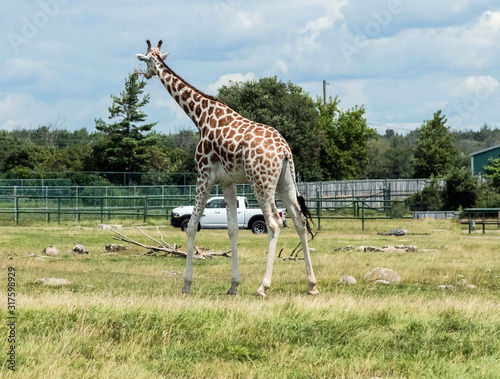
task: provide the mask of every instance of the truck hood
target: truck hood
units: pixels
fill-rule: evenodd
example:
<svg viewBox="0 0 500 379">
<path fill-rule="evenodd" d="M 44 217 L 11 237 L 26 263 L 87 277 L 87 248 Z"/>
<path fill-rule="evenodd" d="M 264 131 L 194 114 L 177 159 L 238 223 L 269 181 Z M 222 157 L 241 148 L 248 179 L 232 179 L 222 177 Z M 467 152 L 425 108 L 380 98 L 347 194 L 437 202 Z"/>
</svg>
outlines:
<svg viewBox="0 0 500 379">
<path fill-rule="evenodd" d="M 175 208 L 171 211 L 174 213 L 178 213 L 180 215 L 187 214 L 187 213 L 191 214 L 193 212 L 194 206 L 182 206 L 180 207 Z"/>
</svg>

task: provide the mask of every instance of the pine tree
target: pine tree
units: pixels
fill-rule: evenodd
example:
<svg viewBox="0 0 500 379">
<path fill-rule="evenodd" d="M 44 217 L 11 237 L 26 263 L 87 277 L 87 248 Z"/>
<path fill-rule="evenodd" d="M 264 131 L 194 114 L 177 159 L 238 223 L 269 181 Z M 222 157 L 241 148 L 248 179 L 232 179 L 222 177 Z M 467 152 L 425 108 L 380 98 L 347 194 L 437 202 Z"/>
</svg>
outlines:
<svg viewBox="0 0 500 379">
<path fill-rule="evenodd" d="M 105 133 L 107 137 L 104 141 L 94 147 L 94 162 L 101 171 L 112 171 L 127 172 L 127 184 L 132 185 L 132 172 L 145 171 L 149 156 L 149 149 L 157 140 L 156 134 L 148 133 L 157 123 L 138 125 L 146 120 L 147 115 L 139 109 L 149 103 L 150 97 L 147 93 L 140 100 L 140 95 L 143 94 L 146 82 L 138 80 L 136 75 L 131 74 L 125 81 L 125 90 L 119 96 L 111 95 L 113 101 L 112 106 L 108 108 L 110 114 L 109 119 L 118 119 L 116 123 L 108 124 L 101 119 L 95 119 L 96 129 Z"/>
</svg>

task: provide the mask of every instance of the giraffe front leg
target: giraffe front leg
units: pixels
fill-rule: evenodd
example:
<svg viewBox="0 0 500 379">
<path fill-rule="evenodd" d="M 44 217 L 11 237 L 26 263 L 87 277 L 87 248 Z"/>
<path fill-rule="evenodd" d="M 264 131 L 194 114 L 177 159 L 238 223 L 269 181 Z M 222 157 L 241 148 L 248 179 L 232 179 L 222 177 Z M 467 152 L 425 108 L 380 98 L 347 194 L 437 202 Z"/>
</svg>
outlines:
<svg viewBox="0 0 500 379">
<path fill-rule="evenodd" d="M 232 295 L 237 295 L 237 288 L 240 282 L 237 247 L 238 230 L 237 209 L 237 199 L 236 184 L 230 184 L 228 185 L 221 185 L 226 205 L 228 234 L 230 238 L 231 246 L 232 272 L 231 286 L 227 294 Z"/>
<path fill-rule="evenodd" d="M 209 196 L 209 194 L 213 187 L 214 183 L 208 178 L 201 176 L 199 176 L 197 180 L 196 197 L 194 208 L 188 224 L 187 233 L 187 253 L 186 266 L 184 278 L 184 284 L 182 292 L 186 294 L 190 294 L 193 275 L 193 266 L 194 244 L 197 231 L 197 227 Z"/>
</svg>

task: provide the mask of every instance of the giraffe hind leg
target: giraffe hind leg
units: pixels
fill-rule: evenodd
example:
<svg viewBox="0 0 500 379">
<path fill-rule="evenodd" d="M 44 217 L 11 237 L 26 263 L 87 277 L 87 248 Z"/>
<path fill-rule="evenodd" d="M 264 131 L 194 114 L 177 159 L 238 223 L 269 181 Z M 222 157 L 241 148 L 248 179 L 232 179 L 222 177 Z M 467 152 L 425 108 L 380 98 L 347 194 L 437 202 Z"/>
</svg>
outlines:
<svg viewBox="0 0 500 379">
<path fill-rule="evenodd" d="M 313 295 L 320 294 L 316 287 L 316 280 L 312 266 L 307 238 L 308 231 L 313 236 L 311 228 L 305 215 L 310 216 L 306 206 L 305 201 L 297 191 L 289 170 L 287 168 L 287 163 L 285 163 L 277 188 L 277 192 L 285 207 L 289 213 L 294 223 L 297 232 L 300 238 L 304 256 L 305 266 L 308 283 L 308 294 Z"/>
<path fill-rule="evenodd" d="M 262 196 L 256 196 L 263 212 L 268 230 L 269 241 L 266 268 L 262 284 L 257 291 L 255 295 L 265 297 L 266 295 L 266 291 L 270 288 L 273 268 L 274 258 L 278 239 L 281 227 L 281 224 L 275 202 L 274 195 L 274 191 L 271 192 L 273 193 Z"/>
</svg>

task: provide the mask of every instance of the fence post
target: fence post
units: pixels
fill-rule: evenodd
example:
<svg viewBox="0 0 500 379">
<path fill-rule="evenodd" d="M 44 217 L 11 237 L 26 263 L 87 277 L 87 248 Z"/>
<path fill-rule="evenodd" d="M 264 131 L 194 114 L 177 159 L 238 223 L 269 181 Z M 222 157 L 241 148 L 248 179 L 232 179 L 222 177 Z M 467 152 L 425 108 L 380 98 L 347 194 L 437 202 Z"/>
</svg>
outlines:
<svg viewBox="0 0 500 379">
<path fill-rule="evenodd" d="M 59 196 L 58 201 L 58 224 L 60 224 L 61 210 L 61 199 Z"/>
<path fill-rule="evenodd" d="M 101 196 L 100 207 L 100 214 L 101 224 L 103 223 L 104 211 L 104 197 Z"/>
<path fill-rule="evenodd" d="M 19 201 L 18 196 L 15 196 L 14 199 L 15 212 L 15 216 L 16 224 L 19 224 Z"/>
<path fill-rule="evenodd" d="M 364 208 L 365 204 L 366 203 L 362 202 L 361 219 L 362 217 L 362 231 L 366 230 L 365 229 L 364 226 L 365 222 L 364 213 Z"/>
<path fill-rule="evenodd" d="M 148 206 L 148 199 L 146 196 L 144 199 L 144 222 L 145 224 L 147 220 Z"/>
<path fill-rule="evenodd" d="M 321 190 L 317 189 L 317 198 L 316 202 L 317 202 L 316 206 L 317 208 L 318 230 L 321 230 L 321 226 L 320 221 L 321 223 L 320 212 L 321 207 L 320 204 L 320 191 Z"/>
<path fill-rule="evenodd" d="M 482 228 L 483 234 L 485 234 L 485 214 L 483 211 L 482 216 L 482 225 L 483 223 Z"/>
</svg>

